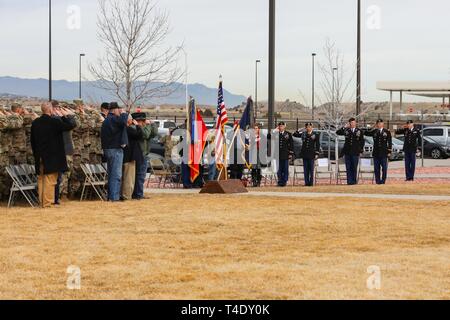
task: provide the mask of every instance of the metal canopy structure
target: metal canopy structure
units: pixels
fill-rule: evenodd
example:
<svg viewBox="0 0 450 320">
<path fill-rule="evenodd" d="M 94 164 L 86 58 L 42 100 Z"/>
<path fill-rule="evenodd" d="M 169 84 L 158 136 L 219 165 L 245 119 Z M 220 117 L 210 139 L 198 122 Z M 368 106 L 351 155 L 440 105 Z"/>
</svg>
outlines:
<svg viewBox="0 0 450 320">
<path fill-rule="evenodd" d="M 377 89 L 383 91 L 390 91 L 390 120 L 392 120 L 393 112 L 393 92 L 399 92 L 400 96 L 400 110 L 402 110 L 403 100 L 403 93 L 407 93 L 407 94 L 425 97 L 436 98 L 442 98 L 445 105 L 445 99 L 448 98 L 450 104 L 450 81 L 444 82 L 397 82 L 393 81 L 389 82 L 377 82 Z"/>
</svg>

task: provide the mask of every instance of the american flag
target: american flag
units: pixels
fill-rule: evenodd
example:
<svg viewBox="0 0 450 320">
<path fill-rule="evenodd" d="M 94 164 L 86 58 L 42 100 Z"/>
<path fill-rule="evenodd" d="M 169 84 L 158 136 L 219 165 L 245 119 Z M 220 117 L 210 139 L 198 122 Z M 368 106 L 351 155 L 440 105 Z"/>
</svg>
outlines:
<svg viewBox="0 0 450 320">
<path fill-rule="evenodd" d="M 223 154 L 224 148 L 223 150 L 224 140 L 224 127 L 228 122 L 228 118 L 225 104 L 224 100 L 222 80 L 219 84 L 218 95 L 217 117 L 216 128 L 216 153 L 215 151 L 216 159 L 216 164 L 221 165 L 223 164 Z"/>
</svg>

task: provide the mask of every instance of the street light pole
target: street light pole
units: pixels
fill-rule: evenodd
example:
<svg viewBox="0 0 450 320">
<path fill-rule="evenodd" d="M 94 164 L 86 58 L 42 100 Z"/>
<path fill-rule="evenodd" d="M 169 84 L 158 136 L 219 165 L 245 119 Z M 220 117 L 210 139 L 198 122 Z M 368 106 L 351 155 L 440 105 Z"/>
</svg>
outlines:
<svg viewBox="0 0 450 320">
<path fill-rule="evenodd" d="M 189 119 L 189 102 L 188 83 L 188 55 L 184 47 L 180 47 L 181 50 L 183 51 L 185 59 L 185 91 L 186 115 L 186 119 Z"/>
<path fill-rule="evenodd" d="M 361 0 L 357 0 L 357 74 L 356 103 L 356 116 L 359 116 L 361 112 Z"/>
<path fill-rule="evenodd" d="M 275 25 L 276 13 L 275 15 L 276 7 L 276 0 L 269 0 L 269 73 L 268 96 L 268 127 L 269 133 L 272 131 L 274 124 L 275 97 Z"/>
<path fill-rule="evenodd" d="M 262 62 L 260 61 L 262 60 L 256 60 L 255 67 L 255 103 L 254 114 L 255 118 L 254 120 L 255 124 L 257 122 L 258 114 L 258 63 Z"/>
<path fill-rule="evenodd" d="M 83 53 L 79 55 L 79 99 L 82 100 L 82 57 L 86 56 Z"/>
<path fill-rule="evenodd" d="M 53 1 L 49 0 L 49 101 L 53 100 L 52 99 L 52 2 Z"/>
<path fill-rule="evenodd" d="M 312 56 L 312 119 L 314 122 L 315 118 L 315 61 L 316 53 L 313 53 Z"/>
</svg>

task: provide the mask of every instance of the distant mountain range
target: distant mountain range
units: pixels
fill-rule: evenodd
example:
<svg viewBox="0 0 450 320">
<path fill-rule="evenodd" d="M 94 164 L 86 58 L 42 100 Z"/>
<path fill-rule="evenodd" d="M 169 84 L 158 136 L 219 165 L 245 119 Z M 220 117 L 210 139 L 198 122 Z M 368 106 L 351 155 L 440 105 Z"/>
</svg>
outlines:
<svg viewBox="0 0 450 320">
<path fill-rule="evenodd" d="M 0 78 L 0 94 L 5 95 L 44 98 L 48 98 L 48 80 L 40 78 L 38 79 L 28 79 L 6 76 Z M 53 80 L 53 99 L 69 101 L 78 98 L 79 86 L 79 82 L 75 81 L 57 80 Z M 200 84 L 189 84 L 188 89 L 189 95 L 194 97 L 199 105 L 204 105 L 215 106 L 217 103 L 217 88 L 210 88 Z M 82 86 L 83 99 L 87 101 L 97 102 L 118 100 L 111 93 L 95 86 L 95 82 L 83 81 Z M 178 105 L 183 105 L 185 102 L 185 85 L 177 83 L 173 85 L 175 90 L 170 96 L 156 99 L 152 99 L 142 103 L 161 105 L 165 104 Z M 227 105 L 231 107 L 237 106 L 247 100 L 245 96 L 233 94 L 225 90 L 224 97 Z"/>
</svg>

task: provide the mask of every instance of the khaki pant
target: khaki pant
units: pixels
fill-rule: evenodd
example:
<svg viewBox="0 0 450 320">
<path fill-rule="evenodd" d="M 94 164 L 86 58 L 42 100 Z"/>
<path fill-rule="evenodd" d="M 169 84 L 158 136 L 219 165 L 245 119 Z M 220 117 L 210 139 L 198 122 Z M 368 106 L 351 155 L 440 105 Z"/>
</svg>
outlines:
<svg viewBox="0 0 450 320">
<path fill-rule="evenodd" d="M 131 161 L 133 162 L 125 163 L 123 167 L 122 186 L 122 197 L 126 200 L 131 200 L 132 198 L 133 193 L 135 184 L 136 170 L 136 161 Z"/>
<path fill-rule="evenodd" d="M 55 198 L 55 188 L 57 181 L 58 173 L 47 174 L 45 175 L 43 174 L 44 170 L 42 164 L 40 168 L 40 173 L 41 173 L 38 177 L 38 186 L 39 200 L 43 208 L 47 208 L 51 207 L 54 202 Z"/>
</svg>

